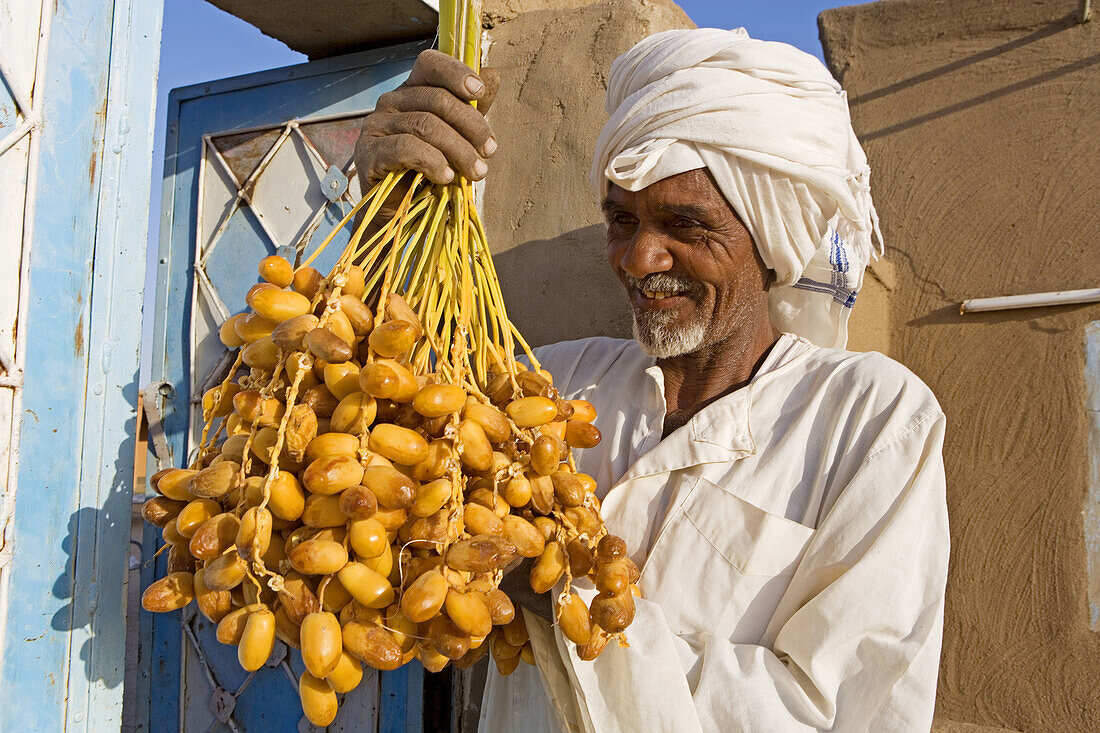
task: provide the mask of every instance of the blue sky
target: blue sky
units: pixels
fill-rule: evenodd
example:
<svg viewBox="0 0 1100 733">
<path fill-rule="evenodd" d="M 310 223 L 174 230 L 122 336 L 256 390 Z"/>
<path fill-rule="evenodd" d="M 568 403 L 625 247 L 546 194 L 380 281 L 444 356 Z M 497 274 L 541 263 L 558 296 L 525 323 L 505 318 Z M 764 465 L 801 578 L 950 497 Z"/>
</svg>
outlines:
<svg viewBox="0 0 1100 733">
<path fill-rule="evenodd" d="M 151 201 L 152 211 L 159 212 L 168 91 L 174 88 L 304 62 L 306 57 L 289 49 L 283 43 L 263 35 L 258 29 L 202 0 L 165 0 L 153 159 Z M 679 4 L 698 26 L 730 28 L 743 26 L 755 37 L 786 42 L 821 57 L 816 21 L 817 15 L 824 9 L 854 2 L 826 2 L 811 0 L 679 0 Z M 149 266 L 146 278 L 147 302 L 151 303 L 155 294 L 155 265 L 159 231 L 153 226 L 149 236 Z M 147 307 L 143 331 L 145 343 L 151 338 L 151 323 Z M 143 353 L 142 365 L 143 381 L 148 371 L 148 356 Z M 158 218 L 152 215 L 151 222 L 156 223 Z"/>
</svg>

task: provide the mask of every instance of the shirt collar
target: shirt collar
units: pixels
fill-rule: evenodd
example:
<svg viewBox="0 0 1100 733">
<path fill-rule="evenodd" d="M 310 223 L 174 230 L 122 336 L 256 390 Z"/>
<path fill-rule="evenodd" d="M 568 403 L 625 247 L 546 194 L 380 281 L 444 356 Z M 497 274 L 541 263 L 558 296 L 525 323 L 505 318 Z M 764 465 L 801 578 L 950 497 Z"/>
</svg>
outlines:
<svg viewBox="0 0 1100 733">
<path fill-rule="evenodd" d="M 785 371 L 785 367 L 815 348 L 807 340 L 784 332 L 749 384 L 717 400 L 697 413 L 683 426 L 662 440 L 653 444 L 631 467 L 622 480 L 668 472 L 696 465 L 737 460 L 756 453 L 756 445 L 751 431 L 753 395 Z M 645 369 L 645 388 L 632 395 L 634 401 L 655 427 L 659 438 L 666 408 L 663 373 L 652 359 L 649 367 Z"/>
</svg>

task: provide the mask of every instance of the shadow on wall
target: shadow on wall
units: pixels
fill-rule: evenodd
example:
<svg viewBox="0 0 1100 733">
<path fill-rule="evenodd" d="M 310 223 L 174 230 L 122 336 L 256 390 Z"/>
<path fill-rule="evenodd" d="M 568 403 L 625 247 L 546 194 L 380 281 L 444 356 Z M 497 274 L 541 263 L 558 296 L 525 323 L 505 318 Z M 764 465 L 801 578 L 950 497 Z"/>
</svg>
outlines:
<svg viewBox="0 0 1100 733">
<path fill-rule="evenodd" d="M 98 534 L 128 538 L 131 519 L 131 506 L 136 415 L 127 420 L 125 430 L 127 437 L 117 448 L 112 473 L 102 472 L 100 492 L 107 492 L 101 508 L 86 505 L 70 515 L 67 534 L 61 546 L 69 556 L 66 572 L 57 578 L 53 586 L 53 596 L 68 602 L 57 610 L 50 621 L 53 629 L 72 633 L 72 646 L 81 645 L 78 654 L 85 667 L 85 678 L 113 689 L 123 684 L 125 668 L 123 656 L 126 634 L 125 609 L 127 568 L 123 559 L 117 567 L 103 568 L 95 552 Z M 132 382 L 123 389 L 132 404 L 136 404 L 138 374 L 135 372 Z M 84 493 L 92 494 L 92 488 L 85 479 Z M 77 583 L 85 591 L 73 595 Z"/>
<path fill-rule="evenodd" d="M 597 224 L 576 229 L 550 239 L 532 240 L 493 255 L 503 294 L 510 318 L 532 347 L 561 341 L 594 336 L 631 338 L 631 317 L 623 288 L 604 259 L 605 227 Z"/>
</svg>

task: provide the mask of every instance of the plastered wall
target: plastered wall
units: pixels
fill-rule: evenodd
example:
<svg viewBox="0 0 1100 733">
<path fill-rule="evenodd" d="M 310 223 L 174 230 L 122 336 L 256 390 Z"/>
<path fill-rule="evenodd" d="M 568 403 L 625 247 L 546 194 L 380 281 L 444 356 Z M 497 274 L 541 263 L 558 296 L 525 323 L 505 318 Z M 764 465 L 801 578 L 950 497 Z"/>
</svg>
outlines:
<svg viewBox="0 0 1100 733">
<path fill-rule="evenodd" d="M 869 278 L 880 307 L 856 310 L 854 320 L 864 348 L 877 346 L 910 367 L 931 386 L 947 412 L 949 430 L 945 452 L 953 542 L 937 714 L 939 731 L 1100 731 L 1100 639 L 1089 627 L 1083 509 L 1088 478 L 1084 373 L 1084 329 L 1100 317 L 1100 305 L 1081 305 L 960 316 L 958 303 L 968 298 L 1095 287 L 1100 283 L 1100 20 L 1078 24 L 1078 0 L 887 0 L 825 12 L 821 17 L 822 39 L 830 66 L 849 93 L 855 126 L 867 150 L 873 171 L 872 184 L 888 251 Z"/>
<path fill-rule="evenodd" d="M 606 265 L 603 222 L 588 177 L 592 149 L 607 115 L 604 106 L 607 72 L 613 59 L 650 33 L 695 25 L 672 0 L 485 0 L 485 14 L 489 40 L 487 63 L 505 70 L 503 84 L 490 116 L 502 147 L 492 161 L 484 196 L 488 233 L 510 314 L 532 346 L 594 335 L 631 337 L 630 314 L 620 285 Z M 889 344 L 886 301 L 895 279 L 892 264 L 883 260 L 869 269 L 849 333 L 849 349 L 886 351 Z"/>
<path fill-rule="evenodd" d="M 630 314 L 621 285 L 612 274 L 605 257 L 605 233 L 596 195 L 587 182 L 594 143 L 607 116 L 604 107 L 606 74 L 613 60 L 647 35 L 672 28 L 694 27 L 687 15 L 670 0 L 605 0 L 588 4 L 574 0 L 487 0 L 485 7 L 489 27 L 488 63 L 505 71 L 501 90 L 489 115 L 501 147 L 492 160 L 484 195 L 486 227 L 510 317 L 533 346 L 592 335 L 631 336 Z"/>
</svg>

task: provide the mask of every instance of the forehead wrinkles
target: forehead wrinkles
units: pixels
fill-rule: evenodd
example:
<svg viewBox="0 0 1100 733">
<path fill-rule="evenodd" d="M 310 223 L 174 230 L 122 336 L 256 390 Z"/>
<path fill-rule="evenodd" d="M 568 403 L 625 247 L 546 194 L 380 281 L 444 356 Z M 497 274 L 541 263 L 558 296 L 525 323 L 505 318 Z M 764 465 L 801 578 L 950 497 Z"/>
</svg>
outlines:
<svg viewBox="0 0 1100 733">
<path fill-rule="evenodd" d="M 629 191 L 612 183 L 601 205 L 604 211 L 624 210 L 637 213 L 648 212 L 670 215 L 681 215 L 693 218 L 725 223 L 735 220 L 740 224 L 740 219 L 721 191 L 709 170 L 701 168 L 670 176 L 638 191 Z"/>
</svg>

